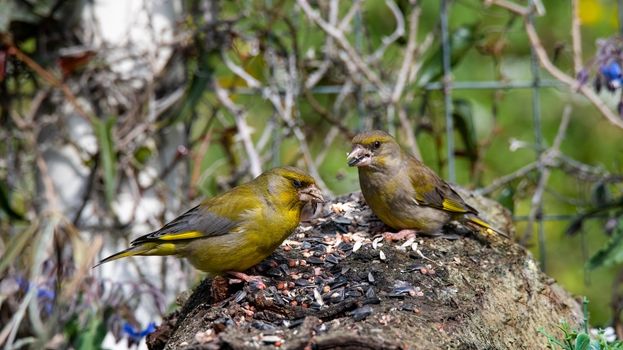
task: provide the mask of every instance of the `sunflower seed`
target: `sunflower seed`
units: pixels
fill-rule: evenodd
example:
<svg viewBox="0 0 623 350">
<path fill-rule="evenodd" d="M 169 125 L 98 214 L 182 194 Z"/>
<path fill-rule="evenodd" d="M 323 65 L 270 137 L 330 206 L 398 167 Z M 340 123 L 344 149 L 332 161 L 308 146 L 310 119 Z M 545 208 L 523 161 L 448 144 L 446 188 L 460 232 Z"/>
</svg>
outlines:
<svg viewBox="0 0 623 350">
<path fill-rule="evenodd" d="M 362 241 L 356 241 L 352 249 L 353 252 L 356 252 L 357 251 L 362 247 L 363 243 Z"/>
<path fill-rule="evenodd" d="M 365 305 L 350 312 L 350 315 L 354 317 L 352 318 L 356 321 L 360 321 L 363 320 L 367 317 L 372 314 L 373 310 L 369 305 Z"/>
</svg>

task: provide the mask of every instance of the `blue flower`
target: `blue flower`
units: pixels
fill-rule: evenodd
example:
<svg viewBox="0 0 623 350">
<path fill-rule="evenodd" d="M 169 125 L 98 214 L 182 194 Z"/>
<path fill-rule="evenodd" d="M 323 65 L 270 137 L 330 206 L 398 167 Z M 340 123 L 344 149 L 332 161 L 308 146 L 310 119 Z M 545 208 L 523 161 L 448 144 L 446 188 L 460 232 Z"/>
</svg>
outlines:
<svg viewBox="0 0 623 350">
<path fill-rule="evenodd" d="M 37 298 L 42 302 L 45 311 L 48 315 L 52 313 L 53 306 L 55 297 L 55 291 L 42 287 L 35 286 L 37 293 Z M 16 277 L 15 279 L 20 288 L 25 292 L 23 293 L 28 293 L 28 292 L 33 284 L 26 279 L 22 277 Z"/>
<path fill-rule="evenodd" d="M 622 69 L 619 63 L 615 61 L 611 61 L 606 65 L 602 66 L 600 69 L 601 74 L 603 75 L 606 80 L 607 84 L 611 87 L 616 88 L 621 86 L 622 80 Z"/>
<path fill-rule="evenodd" d="M 131 342 L 138 343 L 143 338 L 150 334 L 156 330 L 156 325 L 154 322 L 150 322 L 144 330 L 138 330 L 131 324 L 127 322 L 123 326 L 123 332 L 127 334 L 127 335 Z"/>
</svg>

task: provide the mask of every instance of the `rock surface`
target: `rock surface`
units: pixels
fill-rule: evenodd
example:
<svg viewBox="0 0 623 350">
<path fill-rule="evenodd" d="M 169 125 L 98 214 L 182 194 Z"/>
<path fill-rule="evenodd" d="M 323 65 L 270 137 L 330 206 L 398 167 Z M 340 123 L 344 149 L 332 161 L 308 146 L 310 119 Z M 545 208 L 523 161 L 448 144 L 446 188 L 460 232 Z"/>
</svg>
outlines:
<svg viewBox="0 0 623 350">
<path fill-rule="evenodd" d="M 303 224 L 256 272 L 264 277 L 267 288 L 259 291 L 252 285 L 233 284 L 229 286 L 230 297 L 216 304 L 211 297 L 211 279 L 204 280 L 187 299 L 182 308 L 170 315 L 148 339 L 150 349 L 247 349 L 252 348 L 317 349 L 546 349 L 547 340 L 536 330 L 542 327 L 551 334 L 558 334 L 557 327 L 561 319 L 578 326 L 582 317 L 576 301 L 550 278 L 540 272 L 531 255 L 518 245 L 502 237 L 485 237 L 458 227 L 448 228 L 446 234 L 457 233 L 454 239 L 424 237 L 394 242 L 383 240 L 384 227 L 367 208 L 359 194 L 351 194 L 326 203 L 319 215 Z M 499 229 L 512 233 L 510 217 L 497 203 L 462 192 L 462 196 Z"/>
</svg>

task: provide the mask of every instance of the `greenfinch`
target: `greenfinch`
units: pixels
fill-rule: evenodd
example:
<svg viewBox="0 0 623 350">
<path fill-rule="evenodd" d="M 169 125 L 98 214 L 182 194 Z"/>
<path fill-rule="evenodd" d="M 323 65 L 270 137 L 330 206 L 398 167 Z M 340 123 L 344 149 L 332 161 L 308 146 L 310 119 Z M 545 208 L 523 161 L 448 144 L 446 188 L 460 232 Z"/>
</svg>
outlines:
<svg viewBox="0 0 623 350">
<path fill-rule="evenodd" d="M 478 211 L 467 204 L 451 186 L 416 158 L 404 151 L 392 136 L 385 132 L 376 130 L 359 133 L 352 139 L 352 149 L 347 157 L 348 165 L 358 167 L 360 187 L 365 200 L 373 212 L 389 227 L 400 230 L 414 230 L 423 234 L 440 235 L 444 225 L 454 220 L 460 221 L 482 229 L 487 233 L 495 232 L 506 235 L 494 229 L 478 216 Z"/>
<path fill-rule="evenodd" d="M 165 225 L 158 230 L 135 239 L 128 248 L 102 260 L 98 265 L 121 258 L 138 255 L 174 255 L 187 258 L 193 266 L 212 275 L 219 275 L 226 272 L 243 279 L 248 276 L 240 273 L 259 263 L 271 254 L 295 229 L 299 224 L 303 207 L 309 202 L 315 209 L 316 204 L 323 201 L 323 196 L 312 177 L 299 169 L 291 167 L 280 167 L 265 172 L 250 182 L 238 186 L 218 196 L 206 199 L 201 203 Z"/>
</svg>

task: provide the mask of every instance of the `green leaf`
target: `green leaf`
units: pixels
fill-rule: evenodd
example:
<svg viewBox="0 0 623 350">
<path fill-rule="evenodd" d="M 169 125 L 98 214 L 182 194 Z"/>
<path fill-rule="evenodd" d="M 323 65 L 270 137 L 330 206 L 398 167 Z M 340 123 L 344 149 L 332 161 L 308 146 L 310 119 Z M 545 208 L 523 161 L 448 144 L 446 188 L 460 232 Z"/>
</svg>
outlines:
<svg viewBox="0 0 623 350">
<path fill-rule="evenodd" d="M 97 350 L 102 348 L 101 346 L 107 332 L 106 326 L 104 321 L 96 317 L 92 317 L 89 322 L 88 327 L 85 331 L 81 332 L 78 337 L 76 343 L 76 350 Z"/>
<path fill-rule="evenodd" d="M 22 255 L 24 247 L 32 243 L 32 238 L 37 231 L 39 225 L 33 222 L 30 226 L 20 233 L 13 236 L 6 246 L 6 251 L 2 255 L 0 259 L 0 276 L 3 275 L 5 269 L 9 266 L 16 266 L 13 263 L 17 256 Z"/>
<path fill-rule="evenodd" d="M 116 153 L 113 142 L 112 129 L 116 122 L 116 118 L 112 117 L 109 117 L 104 120 L 96 120 L 94 124 L 99 145 L 100 162 L 104 172 L 104 184 L 107 203 L 110 206 L 114 199 L 117 185 L 116 170 Z"/>
<path fill-rule="evenodd" d="M 590 342 L 590 338 L 588 334 L 582 332 L 578 334 L 575 340 L 575 350 L 588 350 L 589 348 Z"/>
<path fill-rule="evenodd" d="M 10 197 L 9 187 L 5 181 L 0 181 L 0 209 L 7 214 L 9 218 L 17 220 L 24 220 L 24 216 L 12 208 Z"/>
<path fill-rule="evenodd" d="M 602 350 L 602 347 L 599 341 L 591 341 L 589 349 L 592 350 Z"/>
<path fill-rule="evenodd" d="M 608 243 L 590 258 L 587 264 L 587 268 L 592 269 L 600 267 L 605 267 L 623 263 L 623 216 L 618 220 L 618 225 Z"/>
<path fill-rule="evenodd" d="M 134 156 L 134 157 L 139 164 L 144 165 L 145 165 L 152 155 L 152 152 L 150 148 L 146 146 L 141 146 L 135 151 Z"/>
</svg>

